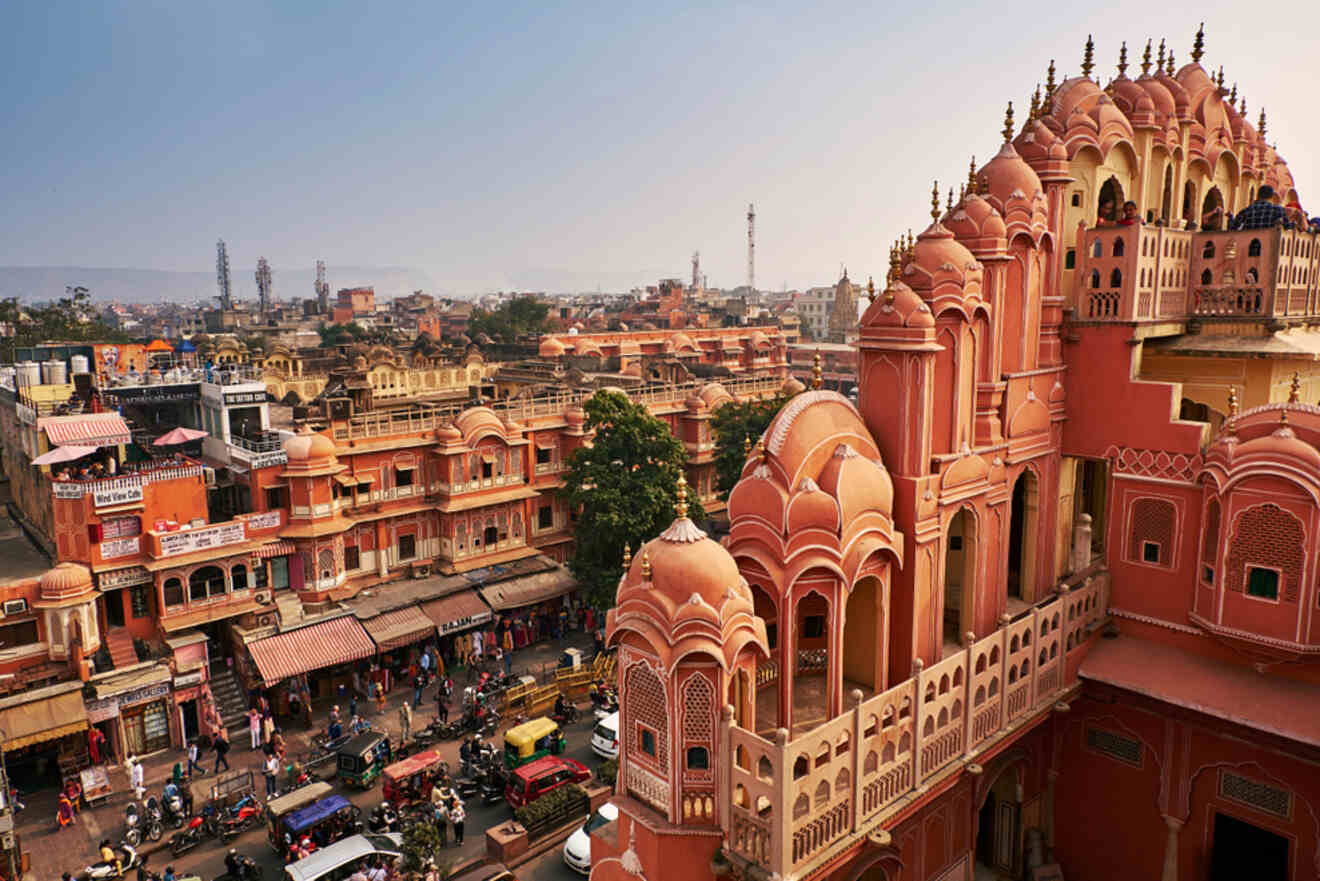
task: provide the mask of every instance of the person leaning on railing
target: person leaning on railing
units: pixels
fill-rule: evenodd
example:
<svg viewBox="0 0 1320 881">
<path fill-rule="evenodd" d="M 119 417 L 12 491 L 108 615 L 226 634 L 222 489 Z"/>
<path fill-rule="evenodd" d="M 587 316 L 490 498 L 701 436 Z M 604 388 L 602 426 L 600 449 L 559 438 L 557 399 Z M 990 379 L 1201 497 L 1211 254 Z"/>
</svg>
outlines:
<svg viewBox="0 0 1320 881">
<path fill-rule="evenodd" d="M 1264 185 L 1258 190 L 1256 200 L 1234 216 L 1230 224 L 1230 229 L 1235 230 L 1268 229 L 1280 224 L 1287 228 L 1292 229 L 1287 210 L 1275 202 L 1276 194 L 1272 186 Z"/>
</svg>

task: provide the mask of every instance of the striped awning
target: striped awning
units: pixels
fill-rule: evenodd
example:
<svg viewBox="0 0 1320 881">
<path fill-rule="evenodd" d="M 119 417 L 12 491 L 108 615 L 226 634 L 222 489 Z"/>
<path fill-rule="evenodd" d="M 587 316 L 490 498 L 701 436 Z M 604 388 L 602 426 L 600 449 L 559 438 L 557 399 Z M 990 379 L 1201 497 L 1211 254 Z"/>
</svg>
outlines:
<svg viewBox="0 0 1320 881">
<path fill-rule="evenodd" d="M 248 645 L 248 650 L 266 686 L 270 686 L 289 677 L 368 657 L 376 653 L 376 645 L 354 617 L 342 617 L 259 640 Z"/>
<path fill-rule="evenodd" d="M 491 610 L 473 590 L 464 590 L 423 604 L 422 610 L 434 623 L 442 635 L 460 631 L 484 623 L 492 618 Z"/>
<path fill-rule="evenodd" d="M 265 559 L 292 554 L 296 552 L 296 547 L 292 542 L 282 541 L 262 546 L 255 553 L 258 558 Z"/>
<path fill-rule="evenodd" d="M 360 622 L 382 652 L 413 643 L 435 635 L 436 631 L 435 623 L 414 605 L 406 608 L 385 613 Z"/>
<path fill-rule="evenodd" d="M 64 693 L 20 704 L 0 710 L 0 727 L 4 734 L 3 749 L 14 750 L 28 745 L 52 740 L 85 730 L 88 724 L 86 711 L 81 690 L 69 690 L 64 687 Z"/>
<path fill-rule="evenodd" d="M 123 418 L 118 413 L 99 413 L 74 416 L 41 417 L 37 427 L 46 433 L 51 445 L 107 446 L 131 443 L 131 433 Z"/>
</svg>

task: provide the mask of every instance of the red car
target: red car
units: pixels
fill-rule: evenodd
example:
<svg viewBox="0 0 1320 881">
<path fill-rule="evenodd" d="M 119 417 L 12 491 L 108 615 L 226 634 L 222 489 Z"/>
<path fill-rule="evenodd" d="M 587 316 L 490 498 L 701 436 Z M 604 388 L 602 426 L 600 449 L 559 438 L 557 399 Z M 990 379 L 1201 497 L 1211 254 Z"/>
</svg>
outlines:
<svg viewBox="0 0 1320 881">
<path fill-rule="evenodd" d="M 521 807 L 564 785 L 583 782 L 591 778 L 590 770 L 575 760 L 558 756 L 546 756 L 516 768 L 511 774 L 506 789 L 506 799 L 513 808 Z"/>
</svg>

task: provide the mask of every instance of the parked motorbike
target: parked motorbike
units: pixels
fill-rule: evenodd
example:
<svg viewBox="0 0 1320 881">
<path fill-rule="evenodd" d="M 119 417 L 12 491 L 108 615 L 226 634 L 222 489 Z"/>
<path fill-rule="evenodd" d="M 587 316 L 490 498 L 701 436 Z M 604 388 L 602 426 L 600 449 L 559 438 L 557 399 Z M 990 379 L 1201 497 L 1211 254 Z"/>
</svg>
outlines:
<svg viewBox="0 0 1320 881">
<path fill-rule="evenodd" d="M 221 878 L 227 878 L 231 881 L 260 881 L 263 872 L 262 867 L 251 858 L 237 853 L 232 848 L 225 858 L 226 875 Z"/>
<path fill-rule="evenodd" d="M 122 877 L 122 874 L 145 863 L 145 858 L 139 856 L 135 848 L 127 843 L 122 843 L 113 849 L 120 859 L 118 868 L 114 862 L 100 861 L 91 864 L 84 869 L 84 877 L 89 881 L 108 881 Z"/>
<path fill-rule="evenodd" d="M 219 825 L 210 809 L 206 808 L 203 812 L 188 819 L 186 827 L 171 838 L 169 845 L 172 854 L 176 857 L 192 849 L 202 842 L 207 837 L 217 837 L 219 830 Z"/>
<path fill-rule="evenodd" d="M 229 814 L 223 818 L 220 824 L 220 838 L 227 843 L 255 824 L 260 822 L 260 809 L 253 796 L 248 795 L 229 810 Z"/>
<path fill-rule="evenodd" d="M 165 822 L 175 829 L 181 828 L 188 819 L 182 796 L 176 792 L 168 796 L 162 795 L 163 817 Z"/>
<path fill-rule="evenodd" d="M 142 819 L 140 809 L 136 802 L 130 801 L 125 808 L 124 817 L 125 829 L 123 840 L 130 845 L 135 847 L 141 842 L 142 834 Z"/>
<path fill-rule="evenodd" d="M 570 702 L 566 702 L 562 710 L 553 714 L 552 719 L 561 726 L 569 725 L 577 722 L 579 718 L 579 711 L 577 707 Z"/>
<path fill-rule="evenodd" d="M 164 814 L 159 800 L 154 796 L 149 796 L 144 805 L 143 815 L 144 825 L 144 832 L 147 838 L 152 841 L 158 841 L 162 837 L 164 829 Z"/>
</svg>

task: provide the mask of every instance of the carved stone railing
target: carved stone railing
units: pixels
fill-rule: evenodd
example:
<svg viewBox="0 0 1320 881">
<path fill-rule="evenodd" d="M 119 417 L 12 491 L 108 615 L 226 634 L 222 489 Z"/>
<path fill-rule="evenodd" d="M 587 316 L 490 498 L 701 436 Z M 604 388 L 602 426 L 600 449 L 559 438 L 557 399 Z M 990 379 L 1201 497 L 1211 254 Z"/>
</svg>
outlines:
<svg viewBox="0 0 1320 881">
<path fill-rule="evenodd" d="M 862 837 L 880 829 L 888 813 L 939 778 L 973 762 L 976 756 L 1056 704 L 1060 694 L 1076 684 L 1065 676 L 1069 653 L 1080 650 L 1106 615 L 1109 574 L 1096 570 L 1010 620 L 1006 615 L 997 630 L 981 639 L 965 639 L 964 648 L 926 669 L 918 660 L 913 677 L 867 699 L 854 691 L 854 708 L 789 741 L 787 731 L 780 728 L 772 742 L 734 724 L 730 707 L 725 710 L 722 734 L 727 777 L 721 791 L 727 808 L 720 813 L 728 854 L 788 881 L 805 876 Z"/>
</svg>

